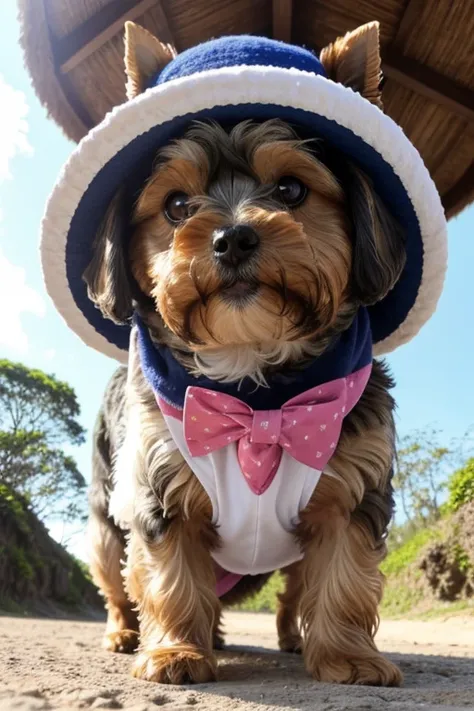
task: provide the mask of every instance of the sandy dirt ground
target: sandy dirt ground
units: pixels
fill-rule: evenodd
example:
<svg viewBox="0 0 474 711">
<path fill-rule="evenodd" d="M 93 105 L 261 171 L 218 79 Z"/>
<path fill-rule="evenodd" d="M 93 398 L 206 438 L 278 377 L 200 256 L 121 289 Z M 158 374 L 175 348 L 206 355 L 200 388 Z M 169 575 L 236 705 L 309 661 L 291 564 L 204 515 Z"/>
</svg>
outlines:
<svg viewBox="0 0 474 711">
<path fill-rule="evenodd" d="M 287 711 L 297 709 L 308 711 L 340 711 L 351 710 L 390 711 L 474 709 L 474 618 L 453 618 L 443 621 L 383 621 L 378 636 L 379 647 L 402 668 L 406 680 L 402 689 L 344 687 L 317 683 L 307 677 L 300 657 L 277 652 L 273 616 L 233 613 L 226 616 L 227 649 L 219 654 L 219 683 L 183 687 L 158 685 L 133 679 L 129 673 L 130 657 L 102 652 L 100 645 L 103 626 L 97 623 L 0 617 L 0 711 L 23 711 L 93 709 L 124 709 L 130 711 L 190 711 L 190 706 L 199 711 Z"/>
</svg>

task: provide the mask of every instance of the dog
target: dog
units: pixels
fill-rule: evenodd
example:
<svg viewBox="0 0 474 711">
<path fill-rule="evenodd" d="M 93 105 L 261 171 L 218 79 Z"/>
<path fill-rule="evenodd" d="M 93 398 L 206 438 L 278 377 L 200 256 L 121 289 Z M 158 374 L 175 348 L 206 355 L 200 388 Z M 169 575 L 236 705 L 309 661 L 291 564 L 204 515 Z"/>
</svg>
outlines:
<svg viewBox="0 0 474 711">
<path fill-rule="evenodd" d="M 244 120 L 229 126 L 208 119 L 192 123 L 184 134 L 157 151 L 152 172 L 129 212 L 121 190 L 113 199 L 95 239 L 93 258 L 84 274 L 89 295 L 105 317 L 124 324 L 136 313 L 153 346 L 163 347 L 188 376 L 231 386 L 250 381 L 255 391 L 264 391 L 288 372 L 302 372 L 329 351 L 335 342 L 350 330 L 361 310 L 382 300 L 397 282 L 405 263 L 405 244 L 400 226 L 381 201 L 370 177 L 323 138 L 308 137 L 286 122 L 277 118 L 263 121 Z M 243 576 L 220 599 L 216 593 L 216 567 L 213 556 L 221 547 L 220 529 L 214 524 L 212 500 L 178 447 L 173 447 L 169 424 L 143 371 L 137 325 L 132 330 L 128 368 L 119 368 L 108 385 L 95 428 L 89 526 L 92 577 L 104 596 L 108 615 L 104 646 L 112 652 L 137 652 L 132 666 L 135 677 L 162 683 L 209 682 L 217 677 L 216 649 L 222 647 L 221 614 L 224 605 L 239 602 L 262 587 L 272 571 Z M 344 419 L 336 447 L 291 535 L 302 555 L 282 570 L 286 586 L 278 601 L 277 625 L 280 650 L 301 653 L 308 672 L 318 681 L 355 684 L 399 685 L 402 677 L 399 669 L 377 651 L 374 641 L 383 586 L 380 564 L 386 553 L 386 534 L 393 512 L 392 469 L 395 453 L 393 381 L 386 365 L 375 359 L 361 396 Z M 371 25 L 346 35 L 324 50 L 320 58 L 328 74 L 381 106 L 378 36 Z M 151 53 L 155 57 L 153 69 L 172 60 L 175 52 L 129 22 L 126 40 L 129 99 L 144 91 Z"/>
</svg>

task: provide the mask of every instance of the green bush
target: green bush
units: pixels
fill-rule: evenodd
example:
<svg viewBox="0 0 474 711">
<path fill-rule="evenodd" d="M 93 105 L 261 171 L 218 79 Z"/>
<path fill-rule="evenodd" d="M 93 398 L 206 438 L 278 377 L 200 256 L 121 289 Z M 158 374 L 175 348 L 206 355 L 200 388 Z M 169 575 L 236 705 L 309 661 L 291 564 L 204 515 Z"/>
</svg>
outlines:
<svg viewBox="0 0 474 711">
<path fill-rule="evenodd" d="M 0 513 L 2 508 L 14 516 L 18 526 L 22 533 L 27 534 L 30 532 L 25 511 L 26 503 L 25 499 L 21 497 L 6 485 L 0 482 Z"/>
<path fill-rule="evenodd" d="M 392 551 L 381 565 L 382 572 L 386 575 L 396 575 L 406 568 L 412 563 L 416 561 L 421 551 L 428 542 L 438 539 L 441 535 L 438 529 L 434 528 L 427 528 L 417 532 L 400 547 Z"/>
<path fill-rule="evenodd" d="M 474 500 L 474 458 L 470 458 L 464 466 L 452 474 L 448 482 L 448 486 L 449 496 L 446 508 L 451 512 L 456 512 L 463 505 Z"/>
<path fill-rule="evenodd" d="M 459 570 L 465 574 L 469 572 L 472 566 L 469 557 L 467 553 L 459 542 L 456 541 L 451 543 L 451 554 L 454 560 L 458 564 Z M 456 535 L 460 535 L 457 532 Z"/>
<path fill-rule="evenodd" d="M 16 547 L 12 547 L 10 551 L 10 556 L 15 567 L 16 572 L 21 579 L 31 580 L 34 578 L 35 572 L 33 567 L 30 562 L 26 553 L 22 548 Z"/>
<path fill-rule="evenodd" d="M 380 614 L 385 617 L 390 618 L 394 618 L 404 616 L 422 602 L 424 596 L 424 592 L 421 587 L 416 587 L 411 579 L 405 579 L 401 580 L 397 578 L 391 579 L 389 578 L 384 588 L 384 592 L 380 608 Z"/>
<path fill-rule="evenodd" d="M 250 598 L 245 600 L 234 608 L 241 611 L 252 612 L 275 612 L 277 607 L 277 594 L 283 591 L 284 583 L 282 575 L 278 572 L 271 577 L 262 589 L 257 594 Z"/>
</svg>

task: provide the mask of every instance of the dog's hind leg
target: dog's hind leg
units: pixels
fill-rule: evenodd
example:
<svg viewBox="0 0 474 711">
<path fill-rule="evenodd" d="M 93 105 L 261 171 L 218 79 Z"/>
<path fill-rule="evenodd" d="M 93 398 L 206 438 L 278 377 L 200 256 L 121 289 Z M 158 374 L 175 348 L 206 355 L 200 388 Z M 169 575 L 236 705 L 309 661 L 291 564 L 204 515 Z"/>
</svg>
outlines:
<svg viewBox="0 0 474 711">
<path fill-rule="evenodd" d="M 92 482 L 89 494 L 90 508 L 88 531 L 90 569 L 92 577 L 104 597 L 107 611 L 107 624 L 103 644 L 106 649 L 115 652 L 130 653 L 136 649 L 139 640 L 137 616 L 125 591 L 122 573 L 123 562 L 125 558 L 125 541 L 123 533 L 114 523 L 108 514 L 108 505 L 111 482 L 111 460 L 105 420 L 102 410 L 98 418 L 94 435 L 93 468 Z"/>
<path fill-rule="evenodd" d="M 283 592 L 278 595 L 277 623 L 278 639 L 280 649 L 285 652 L 294 653 L 301 653 L 302 649 L 302 641 L 298 617 L 299 615 L 299 605 L 303 589 L 301 564 L 298 562 L 281 571 L 285 579 L 285 588 Z"/>
<path fill-rule="evenodd" d="M 89 541 L 90 569 L 93 580 L 104 597 L 107 611 L 107 622 L 103 645 L 105 649 L 115 652 L 130 653 L 136 649 L 139 640 L 137 616 L 125 592 L 122 575 L 122 562 L 125 558 L 124 543 L 120 533 L 110 521 L 102 520 L 94 514 L 90 515 L 88 527 Z"/>
</svg>

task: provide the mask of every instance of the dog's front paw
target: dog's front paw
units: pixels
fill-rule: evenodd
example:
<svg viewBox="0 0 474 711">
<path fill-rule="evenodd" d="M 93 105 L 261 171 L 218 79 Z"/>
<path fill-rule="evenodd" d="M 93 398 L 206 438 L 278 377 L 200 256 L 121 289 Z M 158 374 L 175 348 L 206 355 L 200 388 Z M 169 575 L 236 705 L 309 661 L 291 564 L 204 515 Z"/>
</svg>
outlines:
<svg viewBox="0 0 474 711">
<path fill-rule="evenodd" d="M 104 636 L 102 644 L 104 649 L 108 651 L 119 653 L 131 654 L 137 649 L 139 641 L 139 633 L 133 630 L 126 629 L 110 633 Z"/>
<path fill-rule="evenodd" d="M 151 650 L 144 650 L 139 653 L 133 666 L 133 675 L 138 678 L 159 683 L 170 684 L 203 683 L 216 680 L 217 666 L 215 658 L 212 654 L 204 652 L 196 647 L 182 644 L 168 647 L 161 647 Z"/>
<path fill-rule="evenodd" d="M 314 666 L 307 669 L 317 681 L 332 683 L 377 686 L 400 686 L 403 680 L 403 675 L 398 667 L 380 654 L 375 654 L 371 657 L 360 659 L 352 659 L 336 658 L 329 660 L 322 660 Z"/>
</svg>

